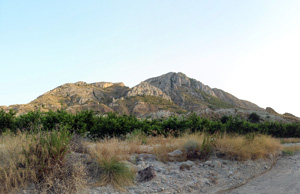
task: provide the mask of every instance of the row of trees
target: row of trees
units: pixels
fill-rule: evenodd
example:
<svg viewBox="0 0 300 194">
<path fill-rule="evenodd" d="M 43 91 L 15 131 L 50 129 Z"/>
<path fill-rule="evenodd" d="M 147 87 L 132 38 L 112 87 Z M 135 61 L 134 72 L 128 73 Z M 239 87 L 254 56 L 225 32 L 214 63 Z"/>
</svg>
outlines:
<svg viewBox="0 0 300 194">
<path fill-rule="evenodd" d="M 260 123 L 258 115 L 254 113 L 250 115 L 248 120 L 244 120 L 238 117 L 225 116 L 218 120 L 212 120 L 200 117 L 195 114 L 192 114 L 186 117 L 177 117 L 173 116 L 166 119 L 139 119 L 134 116 L 124 115 L 118 115 L 114 113 L 109 113 L 105 115 L 97 115 L 90 111 L 83 111 L 74 115 L 69 113 L 64 110 L 50 111 L 46 113 L 42 113 L 38 111 L 16 116 L 16 113 L 12 110 L 7 113 L 0 109 L 0 134 L 8 130 L 14 131 L 21 130 L 20 131 L 37 129 L 48 130 L 53 130 L 62 127 L 66 128 L 71 131 L 83 135 L 90 135 L 91 137 L 100 138 L 107 136 L 122 136 L 135 130 L 141 130 L 150 135 L 157 135 L 161 134 L 165 135 L 172 134 L 176 136 L 188 130 L 192 132 L 203 131 L 211 133 L 220 132 L 234 133 L 243 134 L 257 132 L 255 133 L 269 134 L 276 137 L 300 137 L 300 124 L 294 123 L 264 122 Z"/>
</svg>

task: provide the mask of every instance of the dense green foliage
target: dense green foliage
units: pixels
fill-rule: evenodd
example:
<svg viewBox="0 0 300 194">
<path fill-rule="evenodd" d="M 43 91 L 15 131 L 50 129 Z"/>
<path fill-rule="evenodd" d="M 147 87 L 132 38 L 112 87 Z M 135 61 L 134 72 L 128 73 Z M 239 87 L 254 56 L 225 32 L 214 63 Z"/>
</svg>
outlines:
<svg viewBox="0 0 300 194">
<path fill-rule="evenodd" d="M 211 133 L 220 132 L 234 133 L 243 134 L 256 132 L 255 133 L 269 134 L 276 137 L 300 137 L 300 123 L 294 123 L 264 122 L 258 122 L 255 113 L 253 119 L 248 121 L 237 117 L 225 116 L 218 120 L 210 120 L 206 118 L 202 118 L 194 114 L 184 117 L 177 117 L 173 116 L 166 119 L 139 119 L 133 116 L 125 115 L 118 115 L 114 113 L 110 113 L 103 115 L 97 115 L 90 111 L 83 111 L 73 115 L 64 110 L 52 111 L 46 113 L 36 112 L 30 112 L 24 115 L 16 116 L 14 112 L 10 111 L 7 113 L 2 110 L 0 112 L 0 133 L 4 132 L 8 129 L 12 131 L 23 130 L 29 131 L 33 129 L 50 130 L 57 129 L 62 126 L 72 132 L 83 135 L 88 135 L 95 138 L 101 138 L 107 136 L 123 136 L 135 130 L 140 130 L 149 135 L 157 135 L 161 134 L 166 135 L 171 133 L 176 136 L 188 130 L 192 132 L 199 131 L 203 131 Z"/>
<path fill-rule="evenodd" d="M 255 113 L 251 113 L 248 118 L 249 121 L 253 123 L 259 123 L 260 119 L 260 116 Z"/>
</svg>

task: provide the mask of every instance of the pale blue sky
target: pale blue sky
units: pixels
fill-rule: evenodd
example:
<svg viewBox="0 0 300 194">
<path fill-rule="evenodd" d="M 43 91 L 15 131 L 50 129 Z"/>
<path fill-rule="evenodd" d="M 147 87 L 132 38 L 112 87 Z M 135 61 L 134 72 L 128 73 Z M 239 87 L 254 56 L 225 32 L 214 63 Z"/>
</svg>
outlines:
<svg viewBox="0 0 300 194">
<path fill-rule="evenodd" d="M 176 72 L 181 72 L 210 86 L 222 89 L 240 98 L 251 101 L 264 108 L 270 106 L 281 113 L 289 112 L 300 116 L 300 93 L 298 89 L 300 81 L 299 71 L 300 63 L 300 0 L 253 0 L 249 1 L 231 0 L 207 1 L 195 0 L 182 1 L 176 0 L 111 0 L 107 1 L 95 0 L 84 1 L 68 0 L 37 1 L 29 0 L 0 0 L 0 65 L 1 69 L 0 84 L 0 105 L 6 105 L 27 103 L 44 93 L 64 83 L 80 81 L 93 82 L 105 81 L 116 82 L 122 82 L 131 87 L 148 78 L 160 75 L 171 71 Z"/>
</svg>

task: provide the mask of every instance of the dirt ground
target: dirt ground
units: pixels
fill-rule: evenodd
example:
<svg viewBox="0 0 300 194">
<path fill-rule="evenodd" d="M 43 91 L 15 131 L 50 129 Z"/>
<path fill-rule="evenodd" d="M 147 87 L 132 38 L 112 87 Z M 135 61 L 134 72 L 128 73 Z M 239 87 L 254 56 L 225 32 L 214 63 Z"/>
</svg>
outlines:
<svg viewBox="0 0 300 194">
<path fill-rule="evenodd" d="M 269 171 L 262 175 L 258 177 L 253 179 L 242 186 L 236 189 L 230 191 L 225 193 L 232 194 L 300 194 L 300 186 L 299 182 L 300 176 L 300 152 L 298 152 L 292 156 L 287 156 L 283 157 L 278 160 L 276 165 Z"/>
</svg>

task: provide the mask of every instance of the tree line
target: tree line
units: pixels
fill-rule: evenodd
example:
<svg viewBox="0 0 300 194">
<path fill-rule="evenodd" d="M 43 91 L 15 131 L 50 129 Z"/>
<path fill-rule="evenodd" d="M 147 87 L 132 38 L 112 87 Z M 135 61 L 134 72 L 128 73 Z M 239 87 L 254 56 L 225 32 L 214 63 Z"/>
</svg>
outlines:
<svg viewBox="0 0 300 194">
<path fill-rule="evenodd" d="M 102 115 L 95 114 L 93 111 L 82 111 L 75 114 L 68 113 L 64 110 L 51 111 L 47 112 L 33 111 L 22 115 L 16 116 L 16 112 L 12 110 L 5 112 L 4 110 L 0 110 L 0 134 L 9 130 L 13 132 L 22 131 L 27 131 L 39 129 L 42 130 L 55 130 L 62 127 L 71 131 L 71 132 L 94 138 L 99 138 L 115 136 L 121 137 L 135 130 L 139 130 L 144 132 L 149 135 L 172 135 L 177 136 L 188 131 L 192 132 L 223 133 L 235 133 L 239 134 L 256 133 L 271 135 L 275 137 L 300 137 L 300 123 L 261 122 L 259 117 L 256 113 L 252 113 L 247 120 L 239 117 L 225 116 L 218 120 L 214 120 L 198 116 L 195 114 L 191 114 L 187 116 L 173 116 L 163 119 L 150 119 L 152 118 L 140 119 L 131 115 L 119 115 L 115 113 L 109 113 Z"/>
</svg>

